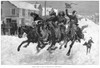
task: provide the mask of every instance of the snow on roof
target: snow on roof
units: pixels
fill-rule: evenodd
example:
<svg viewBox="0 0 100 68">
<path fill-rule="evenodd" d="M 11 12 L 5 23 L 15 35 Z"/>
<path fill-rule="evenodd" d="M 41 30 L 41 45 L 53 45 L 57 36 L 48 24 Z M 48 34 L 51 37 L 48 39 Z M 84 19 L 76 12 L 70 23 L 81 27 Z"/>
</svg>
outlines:
<svg viewBox="0 0 100 68">
<path fill-rule="evenodd" d="M 36 4 L 32 4 L 35 8 L 35 5 L 36 5 L 36 8 L 39 8 L 40 4 Z"/>
<path fill-rule="evenodd" d="M 18 8 L 27 9 L 32 10 L 39 11 L 39 9 L 36 9 L 33 4 L 28 3 L 26 2 L 14 1 L 10 1 L 10 3 L 11 3 L 17 7 Z"/>
</svg>

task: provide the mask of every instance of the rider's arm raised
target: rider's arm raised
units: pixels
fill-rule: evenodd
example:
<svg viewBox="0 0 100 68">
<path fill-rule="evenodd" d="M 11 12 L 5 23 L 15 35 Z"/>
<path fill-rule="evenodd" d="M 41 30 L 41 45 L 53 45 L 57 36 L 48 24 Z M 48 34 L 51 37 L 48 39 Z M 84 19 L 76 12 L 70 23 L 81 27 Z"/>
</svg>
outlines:
<svg viewBox="0 0 100 68">
<path fill-rule="evenodd" d="M 65 10 L 67 16 L 70 18 L 71 18 L 71 15 L 68 14 L 68 9 Z"/>
</svg>

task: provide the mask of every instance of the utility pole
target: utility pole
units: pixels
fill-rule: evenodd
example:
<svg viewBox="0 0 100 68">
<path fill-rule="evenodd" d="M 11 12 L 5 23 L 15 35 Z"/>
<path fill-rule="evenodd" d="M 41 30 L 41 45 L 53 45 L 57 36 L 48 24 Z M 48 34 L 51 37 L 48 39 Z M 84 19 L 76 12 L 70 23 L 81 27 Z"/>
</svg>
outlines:
<svg viewBox="0 0 100 68">
<path fill-rule="evenodd" d="M 46 18 L 46 0 L 45 2 L 45 20 Z"/>
</svg>

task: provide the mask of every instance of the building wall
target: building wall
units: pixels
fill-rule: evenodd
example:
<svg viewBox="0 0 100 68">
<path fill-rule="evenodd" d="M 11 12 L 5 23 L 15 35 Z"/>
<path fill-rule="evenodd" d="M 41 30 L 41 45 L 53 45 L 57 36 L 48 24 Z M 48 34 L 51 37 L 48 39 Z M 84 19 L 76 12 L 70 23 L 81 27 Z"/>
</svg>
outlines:
<svg viewBox="0 0 100 68">
<path fill-rule="evenodd" d="M 25 9 L 26 10 L 20 9 L 19 10 L 19 18 L 18 22 L 19 20 L 19 25 L 26 25 L 24 24 L 28 25 L 29 23 L 29 26 L 32 22 L 32 17 L 30 15 L 31 12 L 35 12 L 33 10 L 29 10 Z M 23 11 L 24 11 L 24 12 L 23 13 Z M 24 16 L 24 14 L 25 14 L 25 15 Z"/>
<path fill-rule="evenodd" d="M 18 23 L 19 9 L 8 1 L 2 1 L 1 6 L 1 20 L 2 22 L 5 21 L 3 22 L 7 24 L 7 28 L 10 28 L 10 23 L 14 21 L 17 23 Z M 14 11 L 12 13 L 12 8 Z"/>
<path fill-rule="evenodd" d="M 2 17 L 7 17 L 14 16 L 18 17 L 18 14 L 19 12 L 17 7 L 13 5 L 8 1 L 3 1 L 2 5 L 1 3 L 2 15 L 1 13 Z M 12 9 L 15 9 L 15 15 L 12 14 Z"/>
<path fill-rule="evenodd" d="M 28 24 L 32 23 L 32 21 L 33 21 L 31 16 L 30 15 L 31 12 L 35 12 L 39 14 L 41 17 L 42 13 L 42 8 L 41 4 L 38 8 L 40 11 L 39 12 L 37 11 L 26 9 L 18 8 L 14 5 L 8 1 L 3 1 L 3 2 L 1 6 L 2 12 L 1 16 L 3 21 L 4 18 L 6 23 L 6 18 L 10 18 L 16 20 L 19 27 L 21 24 L 29 23 Z M 12 9 L 15 9 L 15 15 L 12 14 Z"/>
</svg>

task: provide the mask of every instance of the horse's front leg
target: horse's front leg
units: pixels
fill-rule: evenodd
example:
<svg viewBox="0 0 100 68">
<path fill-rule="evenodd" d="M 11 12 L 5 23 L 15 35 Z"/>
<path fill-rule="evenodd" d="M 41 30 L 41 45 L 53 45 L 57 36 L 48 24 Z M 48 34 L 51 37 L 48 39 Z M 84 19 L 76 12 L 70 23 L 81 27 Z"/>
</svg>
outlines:
<svg viewBox="0 0 100 68">
<path fill-rule="evenodd" d="M 60 42 L 59 45 L 61 45 L 59 49 L 62 49 L 63 44 L 65 48 L 66 44 L 67 46 L 67 41 L 65 41 L 61 44 Z"/>
<path fill-rule="evenodd" d="M 36 45 L 37 52 L 38 54 L 40 50 L 39 49 L 38 44 L 37 47 Z"/>
<path fill-rule="evenodd" d="M 66 55 L 69 56 L 70 54 L 70 52 L 75 41 L 72 41 L 72 42 L 68 51 Z"/>
<path fill-rule="evenodd" d="M 88 48 L 89 50 L 88 46 L 87 49 L 86 56 L 88 53 Z"/>
<path fill-rule="evenodd" d="M 62 49 L 62 46 L 65 44 L 63 43 L 64 44 L 59 43 L 60 47 L 59 49 Z"/>
<path fill-rule="evenodd" d="M 24 41 L 18 46 L 17 51 L 20 51 L 20 49 L 22 45 L 23 44 L 29 41 L 27 40 L 25 41 Z"/>
<path fill-rule="evenodd" d="M 37 53 L 41 50 L 39 49 L 41 44 L 40 43 L 38 40 L 38 45 L 36 46 L 37 52 Z"/>
<path fill-rule="evenodd" d="M 66 41 L 64 46 L 66 49 L 68 41 Z"/>
<path fill-rule="evenodd" d="M 66 48 L 67 46 L 68 41 L 69 43 L 69 39 L 67 39 L 66 38 L 64 47 Z"/>
<path fill-rule="evenodd" d="M 26 48 L 28 45 L 29 47 L 30 41 L 28 41 L 28 43 L 24 46 L 22 46 Z"/>
</svg>

